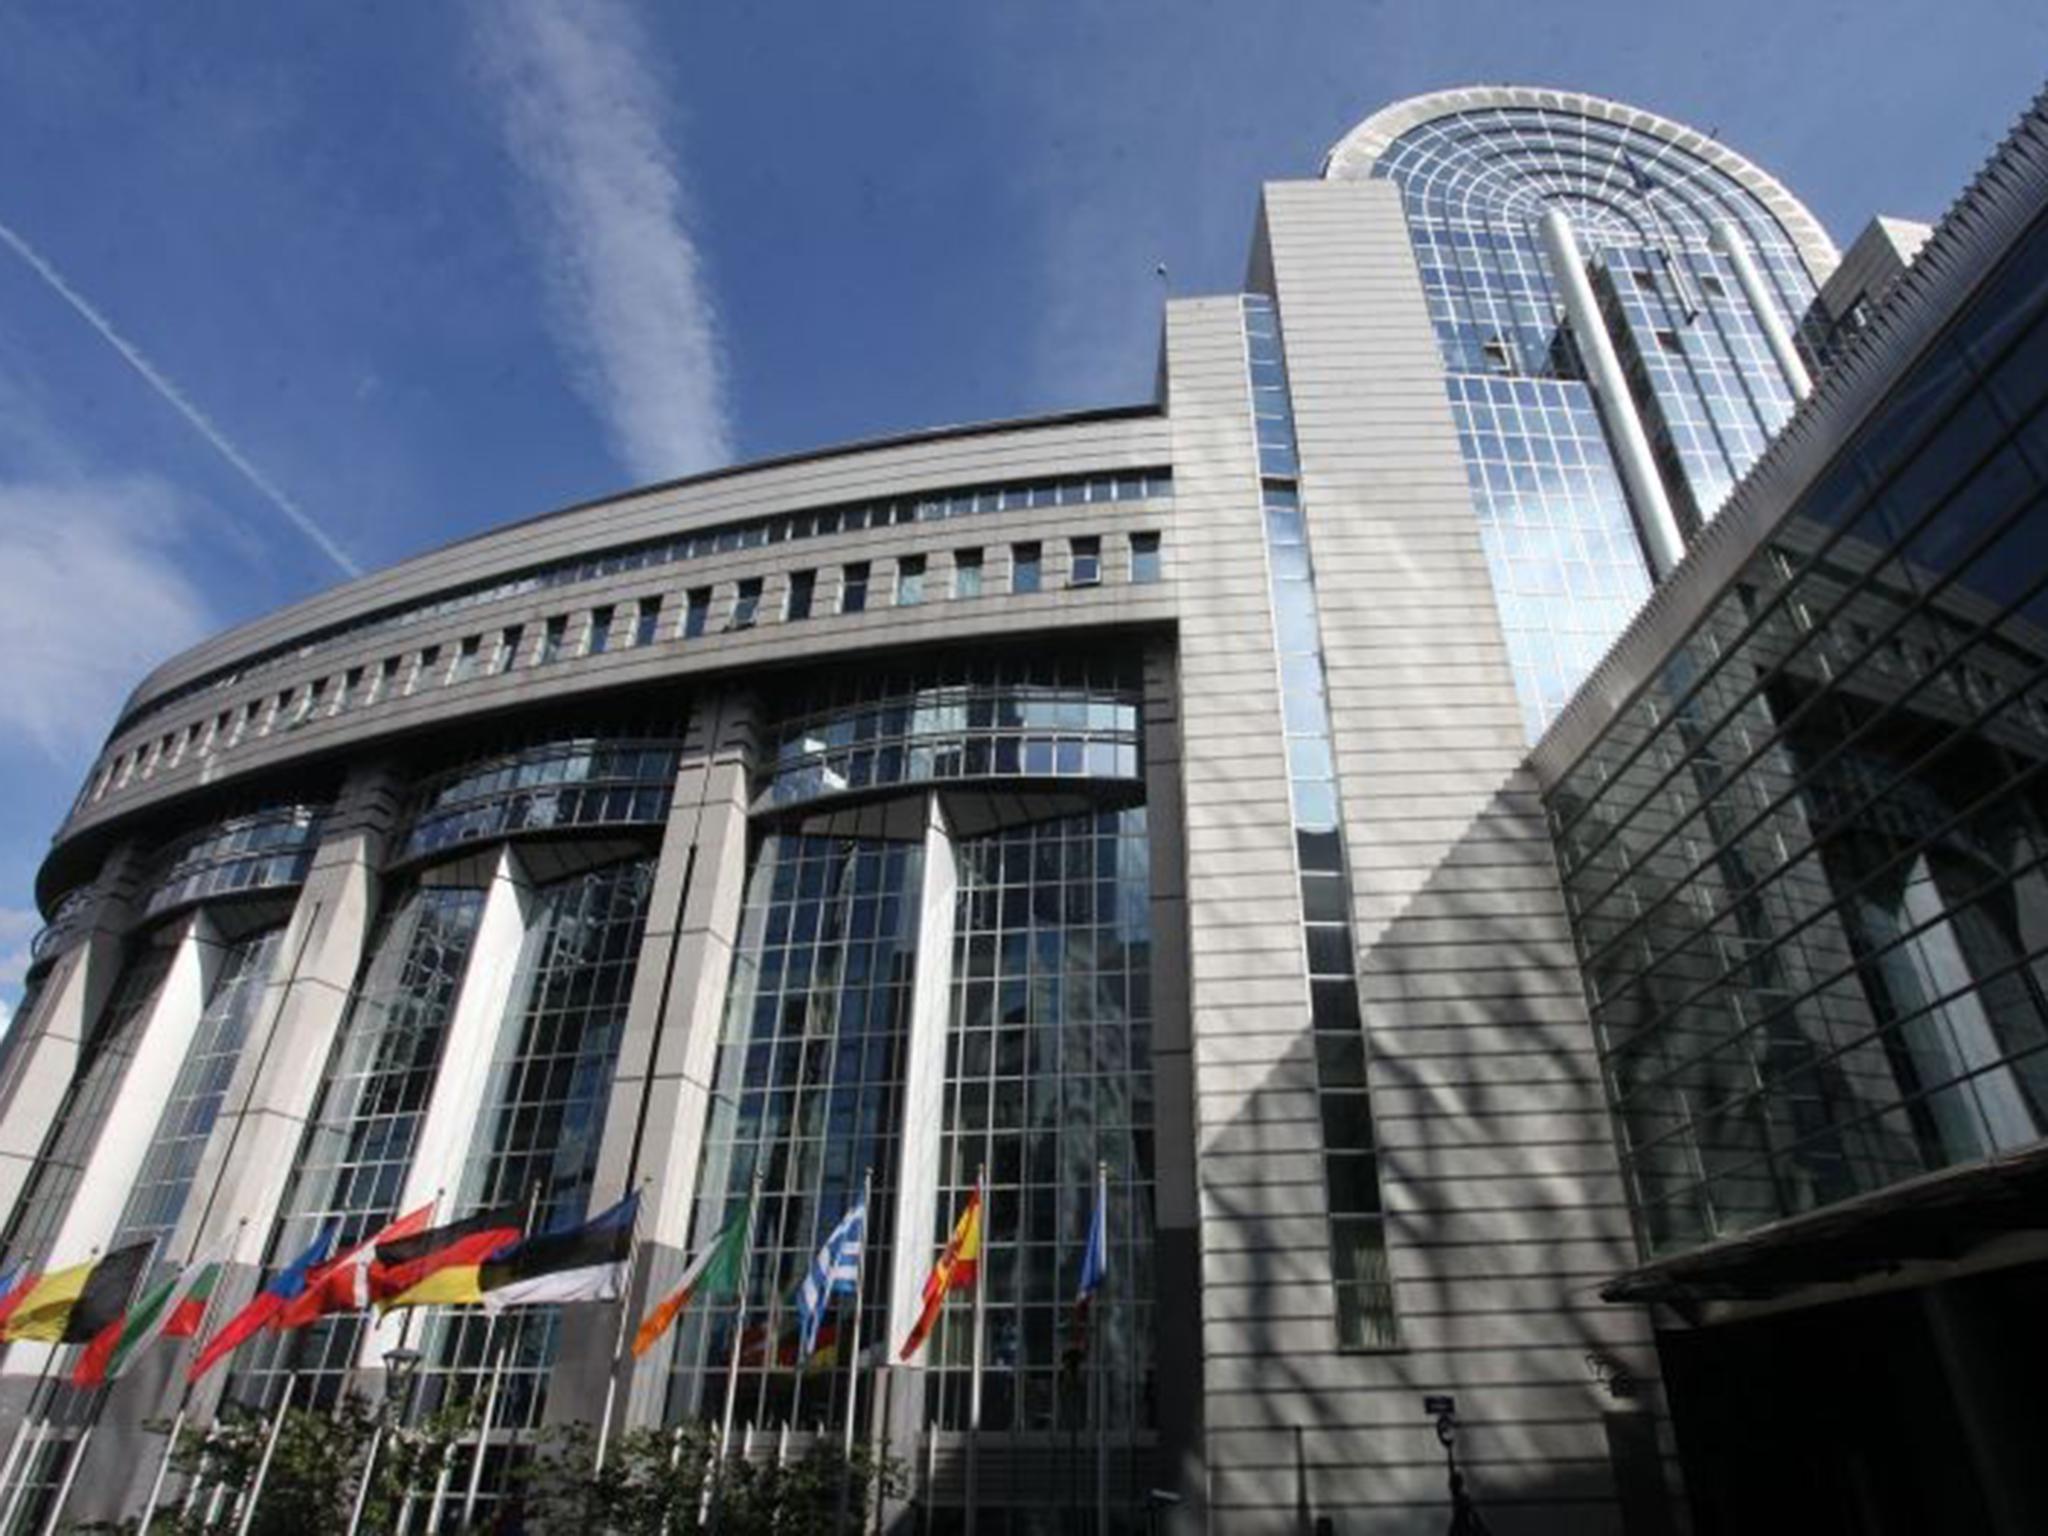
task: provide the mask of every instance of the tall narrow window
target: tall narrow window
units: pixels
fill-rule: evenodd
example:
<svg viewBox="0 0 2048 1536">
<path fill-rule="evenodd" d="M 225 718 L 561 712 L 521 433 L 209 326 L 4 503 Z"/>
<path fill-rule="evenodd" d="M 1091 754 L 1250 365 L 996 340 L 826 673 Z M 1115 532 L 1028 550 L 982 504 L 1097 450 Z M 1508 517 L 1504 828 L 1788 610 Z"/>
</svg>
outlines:
<svg viewBox="0 0 2048 1536">
<path fill-rule="evenodd" d="M 1161 580 L 1161 538 L 1157 532 L 1136 532 L 1131 535 L 1131 579 L 1134 584 L 1152 584 Z"/>
<path fill-rule="evenodd" d="M 1101 573 L 1100 536 L 1077 536 L 1070 540 L 1071 565 L 1070 586 L 1093 586 L 1099 584 Z"/>
<path fill-rule="evenodd" d="M 447 678 L 448 685 L 460 684 L 474 675 L 477 669 L 481 645 L 481 635 L 473 635 L 464 638 L 460 643 L 457 653 L 450 666 Z"/>
<path fill-rule="evenodd" d="M 983 594 L 983 553 L 980 548 L 957 550 L 954 555 L 954 576 L 953 595 L 957 598 L 976 598 Z"/>
<path fill-rule="evenodd" d="M 734 606 L 727 628 L 734 631 L 752 628 L 757 621 L 763 582 L 761 578 L 747 578 L 739 581 L 736 588 Z"/>
<path fill-rule="evenodd" d="M 547 665 L 559 659 L 566 635 L 568 620 L 566 614 L 547 618 L 536 659 L 536 665 Z"/>
<path fill-rule="evenodd" d="M 494 663 L 494 671 L 500 675 L 517 667 L 519 652 L 523 637 L 523 626 L 513 625 L 505 628 L 502 633 L 498 653 Z"/>
<path fill-rule="evenodd" d="M 408 680 L 405 692 L 409 697 L 429 678 L 439 659 L 441 649 L 437 646 L 430 646 L 422 649 L 418 654 L 415 666 Z"/>
<path fill-rule="evenodd" d="M 650 645 L 657 639 L 662 602 L 658 595 L 651 595 L 639 599 L 638 603 L 633 643 L 636 648 Z"/>
<path fill-rule="evenodd" d="M 867 562 L 848 563 L 844 568 L 844 581 L 840 608 L 841 614 L 855 614 L 865 611 L 870 567 Z"/>
<path fill-rule="evenodd" d="M 591 656 L 604 654 L 611 648 L 612 634 L 615 612 L 613 606 L 607 605 L 593 609 L 585 654 Z"/>
<path fill-rule="evenodd" d="M 380 665 L 374 696 L 372 702 L 390 697 L 398 687 L 403 658 L 396 656 L 385 658 Z"/>
<path fill-rule="evenodd" d="M 334 713 L 339 714 L 348 709 L 356 708 L 361 704 L 366 669 L 359 666 L 348 670 L 345 675 L 343 685 L 336 698 Z"/>
<path fill-rule="evenodd" d="M 925 585 L 926 557 L 919 555 L 903 556 L 898 560 L 896 606 L 914 606 L 923 602 Z"/>
<path fill-rule="evenodd" d="M 703 634 L 707 624 L 712 592 L 707 586 L 689 590 L 686 597 L 686 607 L 682 631 L 684 638 L 696 638 Z"/>
<path fill-rule="evenodd" d="M 785 615 L 786 619 L 793 621 L 806 620 L 812 615 L 815 591 L 816 572 L 812 570 L 800 570 L 791 573 Z"/>
<path fill-rule="evenodd" d="M 1011 588 L 1013 594 L 1035 593 L 1041 590 L 1042 567 L 1042 554 L 1040 544 L 1033 542 L 1012 545 L 1013 569 Z"/>
</svg>

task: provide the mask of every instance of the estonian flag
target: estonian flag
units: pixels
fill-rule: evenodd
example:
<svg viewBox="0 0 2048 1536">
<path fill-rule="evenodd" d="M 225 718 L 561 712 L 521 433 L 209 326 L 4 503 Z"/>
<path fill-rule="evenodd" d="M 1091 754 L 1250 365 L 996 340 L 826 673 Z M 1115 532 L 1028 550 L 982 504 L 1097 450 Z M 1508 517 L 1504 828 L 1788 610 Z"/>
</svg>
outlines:
<svg viewBox="0 0 2048 1536">
<path fill-rule="evenodd" d="M 631 1253 L 639 1200 L 638 1191 L 583 1224 L 534 1236 L 498 1252 L 481 1266 L 480 1281 L 483 1306 L 494 1311 L 520 1305 L 612 1301 L 622 1294 Z"/>
<path fill-rule="evenodd" d="M 479 1273 L 483 1262 L 522 1238 L 522 1215 L 512 1208 L 480 1212 L 444 1226 L 379 1245 L 369 1273 L 370 1293 L 380 1313 L 416 1305 L 475 1305 L 483 1299 Z"/>
</svg>

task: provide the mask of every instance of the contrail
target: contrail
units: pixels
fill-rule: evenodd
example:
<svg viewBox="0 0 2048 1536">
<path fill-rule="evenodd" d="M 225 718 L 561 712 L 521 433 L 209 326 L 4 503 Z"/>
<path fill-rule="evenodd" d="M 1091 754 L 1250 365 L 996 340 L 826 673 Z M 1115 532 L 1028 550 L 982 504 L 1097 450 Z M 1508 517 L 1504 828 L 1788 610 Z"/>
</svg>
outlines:
<svg viewBox="0 0 2048 1536">
<path fill-rule="evenodd" d="M 361 568 L 294 500 L 266 477 L 174 382 L 158 370 L 136 346 L 129 342 L 93 304 L 69 284 L 65 277 L 22 237 L 0 221 L 0 239 L 121 356 L 124 361 L 232 467 L 349 578 L 362 575 Z"/>
</svg>

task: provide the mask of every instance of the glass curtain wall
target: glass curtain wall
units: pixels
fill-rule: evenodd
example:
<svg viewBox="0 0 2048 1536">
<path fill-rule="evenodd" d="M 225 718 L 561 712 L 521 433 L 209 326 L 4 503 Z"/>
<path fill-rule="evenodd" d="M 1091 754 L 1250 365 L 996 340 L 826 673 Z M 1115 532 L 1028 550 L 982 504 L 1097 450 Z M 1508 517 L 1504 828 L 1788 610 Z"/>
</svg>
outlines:
<svg viewBox="0 0 2048 1536">
<path fill-rule="evenodd" d="M 280 925 L 225 945 L 198 1025 L 171 1089 L 110 1249 L 145 1240 L 168 1242 L 182 1214 L 199 1164 L 254 1020 L 265 996 L 285 929 Z M 159 1247 L 156 1260 L 184 1259 Z"/>
<path fill-rule="evenodd" d="M 534 894 L 513 995 L 495 1042 L 478 1130 L 447 1218 L 508 1206 L 532 1215 L 529 1231 L 574 1224 L 587 1215 L 608 1100 L 625 1025 L 656 865 L 651 857 L 627 861 L 542 886 Z M 495 1357 L 506 1363 L 495 1425 L 530 1427 L 538 1422 L 558 1344 L 559 1308 L 542 1306 L 508 1313 L 495 1325 L 478 1310 L 438 1309 L 425 1322 L 420 1400 L 422 1412 L 475 1390 Z"/>
<path fill-rule="evenodd" d="M 756 1169 L 764 1182 L 749 1287 L 749 1331 L 740 1342 L 738 1420 L 763 1425 L 843 1426 L 849 1363 L 838 1334 L 850 1326 L 850 1302 L 838 1302 L 810 1362 L 798 1362 L 793 1296 L 816 1251 L 859 1194 L 864 1169 L 873 1168 L 874 1189 L 866 1236 L 867 1289 L 861 1327 L 864 1343 L 884 1343 L 901 1116 L 924 859 L 922 844 L 771 831 L 754 851 L 716 1070 L 716 1091 L 705 1146 L 691 1251 L 698 1251 L 743 1208 Z M 684 1314 L 671 1389 L 670 1417 L 717 1416 L 723 1406 L 735 1324 L 735 1307 L 714 1299 Z"/>
<path fill-rule="evenodd" d="M 1710 518 L 1790 410 L 1790 393 L 1728 264 L 1713 248 L 1712 225 L 1725 220 L 1743 232 L 1781 321 L 1794 330 L 1816 294 L 1795 244 L 1766 207 L 1719 165 L 1644 129 L 1544 107 L 1502 107 L 1454 113 L 1415 125 L 1389 145 L 1371 172 L 1399 186 L 1442 361 L 1528 733 L 1532 742 L 1552 720 L 1648 595 L 1651 575 L 1541 244 L 1540 219 L 1551 205 L 1564 209 L 1593 268 L 1619 352 L 1633 366 L 1635 394 L 1673 499 L 1693 524 Z"/>
<path fill-rule="evenodd" d="M 45 1267 L 86 1261 L 87 1254 L 55 1254 L 49 1251 L 71 1203 L 137 1047 L 151 1009 L 175 955 L 175 946 L 153 943 L 145 936 L 131 946 L 118 981 L 79 1051 L 78 1059 L 0 1244 L 7 1269 L 26 1262 Z"/>
<path fill-rule="evenodd" d="M 2048 476 L 2048 237 L 2035 231 L 1952 330 L 1922 357 L 1646 686 L 1549 792 L 1550 810 L 1645 1252 L 1663 1253 L 2037 1141 L 2048 1128 Z"/>
<path fill-rule="evenodd" d="M 413 886 L 395 896 L 375 932 L 334 1045 L 265 1258 L 270 1269 L 291 1260 L 331 1221 L 339 1224 L 338 1246 L 356 1244 L 395 1217 L 442 1058 L 443 1046 L 482 913 L 485 892 L 469 886 Z M 228 1395 L 250 1402 L 268 1402 L 280 1388 L 285 1370 L 298 1370 L 305 1401 L 329 1405 L 343 1389 L 361 1347 L 364 1314 L 339 1314 L 292 1333 L 261 1335 L 238 1353 Z"/>
<path fill-rule="evenodd" d="M 973 1188 L 977 1166 L 988 1167 L 982 1278 L 986 1293 L 982 1427 L 1023 1434 L 1093 1430 L 1085 1370 L 1102 1370 L 1103 1431 L 1114 1436 L 1155 1424 L 1152 1295 L 1154 1152 L 1147 812 L 1140 808 L 1035 823 L 960 842 L 940 1199 L 927 1239 L 936 1255 Z M 974 1298 L 970 1293 L 950 1296 L 927 1350 L 927 1418 L 944 1430 L 967 1428 Z M 1069 1361 L 1073 1306 L 1100 1165 L 1107 1165 L 1109 1276 L 1093 1310 L 1093 1359 Z"/>
</svg>

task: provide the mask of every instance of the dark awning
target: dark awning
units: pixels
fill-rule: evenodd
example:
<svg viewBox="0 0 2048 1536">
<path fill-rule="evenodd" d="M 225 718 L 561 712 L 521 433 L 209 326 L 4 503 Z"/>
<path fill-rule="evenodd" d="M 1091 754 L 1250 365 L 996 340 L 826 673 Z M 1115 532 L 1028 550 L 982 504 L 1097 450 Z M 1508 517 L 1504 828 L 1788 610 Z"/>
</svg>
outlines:
<svg viewBox="0 0 2048 1536">
<path fill-rule="evenodd" d="M 1808 1285 L 1848 1282 L 1892 1271 L 1909 1262 L 1957 1261 L 1989 1241 L 2017 1232 L 2048 1229 L 2048 1140 L 2016 1152 L 1893 1185 L 1647 1264 L 1608 1282 L 1600 1291 L 1606 1301 L 1684 1305 L 1715 1300 L 1765 1300 Z"/>
</svg>

